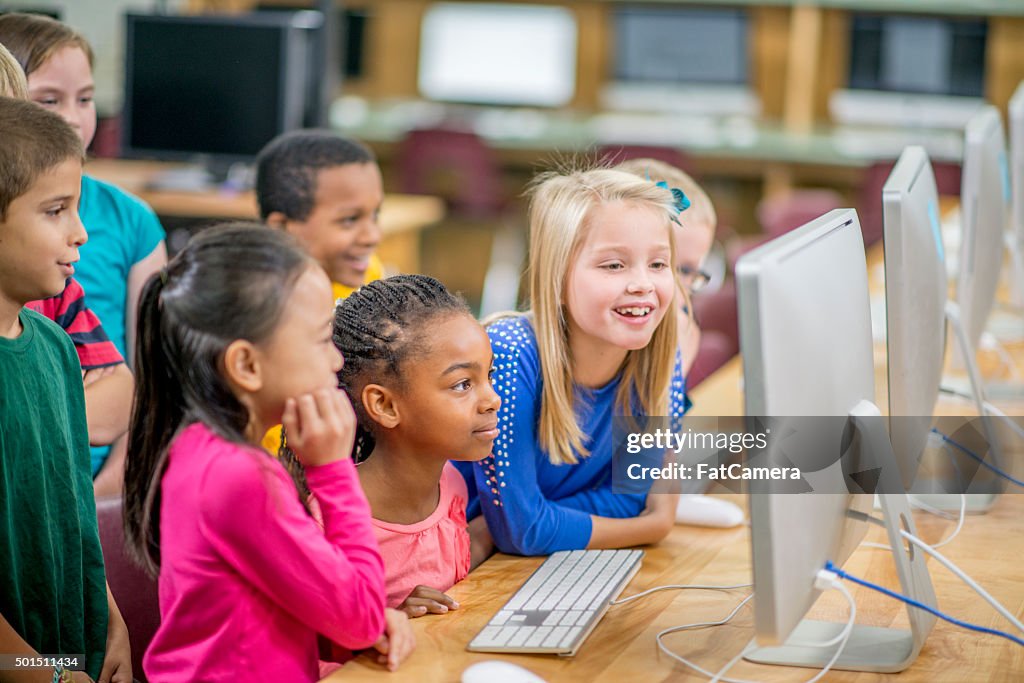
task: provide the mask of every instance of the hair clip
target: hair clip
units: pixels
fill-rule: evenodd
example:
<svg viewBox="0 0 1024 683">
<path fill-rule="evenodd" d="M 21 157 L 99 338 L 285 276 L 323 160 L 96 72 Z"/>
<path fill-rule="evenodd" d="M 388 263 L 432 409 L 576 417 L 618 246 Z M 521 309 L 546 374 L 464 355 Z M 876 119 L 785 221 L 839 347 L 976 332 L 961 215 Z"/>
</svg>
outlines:
<svg viewBox="0 0 1024 683">
<path fill-rule="evenodd" d="M 166 286 L 168 278 L 168 274 L 166 265 L 160 269 L 159 274 L 162 285 Z"/>
<path fill-rule="evenodd" d="M 674 206 L 677 216 L 683 211 L 687 210 L 691 205 L 691 201 L 681 189 L 669 186 L 666 181 L 658 181 L 656 186 L 669 190 L 673 196 L 674 202 Z"/>
</svg>

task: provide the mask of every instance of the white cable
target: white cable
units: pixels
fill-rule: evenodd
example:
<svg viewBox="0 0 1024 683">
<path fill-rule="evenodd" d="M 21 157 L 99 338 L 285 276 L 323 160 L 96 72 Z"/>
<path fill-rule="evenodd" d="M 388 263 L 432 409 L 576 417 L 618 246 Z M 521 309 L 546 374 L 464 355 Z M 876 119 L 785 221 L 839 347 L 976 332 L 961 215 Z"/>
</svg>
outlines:
<svg viewBox="0 0 1024 683">
<path fill-rule="evenodd" d="M 1020 426 L 1008 415 L 994 405 L 987 401 L 983 401 L 982 405 L 984 410 L 991 415 L 998 417 L 1005 421 L 1019 437 L 1024 438 L 1024 429 Z"/>
<path fill-rule="evenodd" d="M 1000 418 L 1006 422 L 1010 427 L 1019 437 L 1024 438 L 1024 428 L 1017 424 L 1012 417 L 1007 414 L 990 402 L 986 400 L 982 400 L 982 409 L 989 415 Z M 966 393 L 950 387 L 942 386 L 939 391 L 973 402 L 974 398 L 972 394 Z"/>
<path fill-rule="evenodd" d="M 856 608 L 854 600 L 847 588 L 836 577 L 832 582 L 831 586 L 840 591 L 847 600 L 850 610 L 850 614 L 846 625 L 841 633 L 837 637 L 841 639 L 839 644 L 831 659 L 819 673 L 805 683 L 815 683 L 823 677 L 834 665 L 841 655 L 847 644 L 852 633 L 854 627 L 856 616 Z M 829 641 L 828 644 L 822 643 L 818 646 L 825 647 L 830 647 L 833 642 Z"/>
<path fill-rule="evenodd" d="M 980 346 L 984 349 L 995 350 L 1001 361 L 1009 371 L 1012 379 L 1016 381 L 1020 381 L 1020 374 L 1011 356 L 1003 343 L 994 335 L 987 332 L 983 334 Z"/>
<path fill-rule="evenodd" d="M 940 541 L 931 546 L 937 549 L 950 543 L 961 532 L 966 516 L 966 494 L 959 493 L 960 505 L 958 523 L 952 533 Z M 866 542 L 861 545 L 870 548 L 875 548 L 885 550 L 891 550 L 891 546 L 886 544 L 870 542 Z"/>
<path fill-rule="evenodd" d="M 900 530 L 901 535 L 926 553 L 937 560 L 957 576 L 976 592 L 1013 625 L 1024 633 L 1024 624 L 1010 612 L 973 579 L 964 572 L 951 561 L 928 544 L 916 536 L 904 530 Z"/>
<path fill-rule="evenodd" d="M 663 637 L 672 633 L 690 629 L 723 625 L 729 622 L 739 611 L 745 605 L 754 597 L 753 593 L 741 601 L 724 619 L 716 622 L 702 622 L 673 627 L 663 630 L 656 635 L 656 641 L 661 652 L 690 668 L 710 678 L 716 675 L 709 671 L 673 652 L 662 642 Z M 741 679 L 732 679 L 720 676 L 719 680 L 728 683 L 756 683 Z"/>
<path fill-rule="evenodd" d="M 824 642 L 810 643 L 787 641 L 786 646 L 826 648 L 839 645 L 823 669 L 805 683 L 815 683 L 825 676 L 842 654 L 852 634 L 856 617 L 856 607 L 854 599 L 850 593 L 834 573 L 823 570 L 818 575 L 816 586 L 825 583 L 827 588 L 834 588 L 843 594 L 849 606 L 849 616 L 847 622 L 841 632 L 836 636 Z M 725 673 L 743 657 L 743 650 L 721 668 L 711 679 L 710 683 L 718 683 L 718 681 L 729 680 L 724 678 Z"/>
<path fill-rule="evenodd" d="M 609 605 L 614 606 L 621 605 L 646 596 L 656 592 L 667 590 L 681 590 L 686 589 L 709 590 L 728 590 L 753 587 L 753 584 L 719 585 L 676 585 L 674 584 L 655 587 L 625 598 L 611 601 Z"/>
</svg>

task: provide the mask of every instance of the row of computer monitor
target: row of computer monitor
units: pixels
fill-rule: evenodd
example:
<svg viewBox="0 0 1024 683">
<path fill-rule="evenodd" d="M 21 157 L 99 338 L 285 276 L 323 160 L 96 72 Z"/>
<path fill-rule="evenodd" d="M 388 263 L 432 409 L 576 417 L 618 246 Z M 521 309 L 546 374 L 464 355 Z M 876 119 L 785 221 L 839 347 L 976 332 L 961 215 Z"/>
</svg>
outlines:
<svg viewBox="0 0 1024 683">
<path fill-rule="evenodd" d="M 1011 145 L 1008 155 L 1001 117 L 994 107 L 983 108 L 966 126 L 960 206 L 962 235 L 956 301 L 948 301 L 948 280 L 935 179 L 927 153 L 920 147 L 906 147 L 883 188 L 888 374 L 888 415 L 905 417 L 889 421 L 886 449 L 892 461 L 879 463 L 905 487 L 910 485 L 927 444 L 943 375 L 948 327 L 956 332 L 981 416 L 984 394 L 972 357 L 992 307 L 1005 260 L 1017 267 L 1024 238 L 1024 83 L 1010 104 Z M 876 416 L 874 359 L 867 271 L 858 217 L 853 209 L 837 209 L 745 255 L 737 265 L 741 346 L 744 362 L 745 411 L 748 416 Z M 828 640 L 840 627 L 803 619 L 820 593 L 814 579 L 828 560 L 840 566 L 863 539 L 872 512 L 872 495 L 842 493 L 848 476 L 838 459 L 833 466 L 814 473 L 820 488 L 834 492 L 793 495 L 770 494 L 772 485 L 751 481 L 752 554 L 754 563 L 756 643 L 746 655 L 754 661 L 822 666 L 836 649 L 804 647 L 785 643 Z M 910 629 L 856 629 L 837 668 L 897 672 L 913 662 L 935 620 L 924 612 L 909 609 Z M 908 553 L 899 541 L 899 529 L 913 529 L 905 494 L 884 496 L 883 507 L 903 591 L 934 607 L 934 593 L 920 553 Z M 1010 280 L 1013 288 L 1023 287 L 1021 280 Z"/>
</svg>

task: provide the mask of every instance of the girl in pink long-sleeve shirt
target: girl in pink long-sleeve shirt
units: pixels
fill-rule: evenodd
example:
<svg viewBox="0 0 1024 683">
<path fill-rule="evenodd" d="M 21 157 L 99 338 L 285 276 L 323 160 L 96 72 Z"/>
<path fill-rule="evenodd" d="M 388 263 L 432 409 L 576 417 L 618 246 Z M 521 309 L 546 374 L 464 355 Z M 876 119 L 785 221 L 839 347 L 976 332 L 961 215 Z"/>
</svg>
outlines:
<svg viewBox="0 0 1024 683">
<path fill-rule="evenodd" d="M 333 340 L 347 360 L 338 377 L 356 408 L 360 429 L 356 446 L 360 479 L 372 509 L 373 525 L 385 563 L 388 605 L 404 610 L 411 618 L 458 608 L 458 604 L 443 592 L 466 576 L 472 565 L 487 556 L 492 545 L 481 517 L 470 535 L 466 520 L 467 486 L 449 460 L 479 460 L 489 455 L 498 432 L 497 410 L 501 402 L 490 383 L 492 352 L 487 335 L 460 298 L 449 293 L 439 281 L 423 275 L 403 275 L 370 283 L 337 305 Z"/>
<path fill-rule="evenodd" d="M 135 406 L 130 428 L 125 493 L 125 520 L 128 546 L 148 570 L 159 573 L 160 627 L 146 653 L 143 668 L 152 683 L 188 681 L 313 681 L 319 678 L 317 634 L 350 651 L 375 646 L 393 670 L 415 645 L 405 615 L 385 608 L 383 565 L 350 454 L 355 428 L 354 414 L 334 375 L 344 364 L 331 339 L 333 295 L 326 275 L 283 233 L 255 225 L 233 225 L 204 231 L 143 288 L 139 311 Z M 258 446 L 267 426 L 284 421 L 293 451 L 306 470 L 292 473 Z M 324 528 L 311 519 L 305 504 L 307 488 L 318 500 Z"/>
</svg>

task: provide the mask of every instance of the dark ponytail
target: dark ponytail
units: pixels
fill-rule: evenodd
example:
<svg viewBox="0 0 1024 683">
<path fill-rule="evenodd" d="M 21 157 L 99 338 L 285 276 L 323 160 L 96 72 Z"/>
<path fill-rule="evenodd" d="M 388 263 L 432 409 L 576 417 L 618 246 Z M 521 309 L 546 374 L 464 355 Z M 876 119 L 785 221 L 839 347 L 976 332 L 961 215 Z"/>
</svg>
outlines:
<svg viewBox="0 0 1024 683">
<path fill-rule="evenodd" d="M 125 536 L 129 552 L 150 574 L 157 575 L 160 564 L 160 485 L 167 463 L 169 447 L 178 431 L 191 423 L 201 422 L 223 439 L 244 444 L 249 417 L 247 409 L 238 401 L 219 368 L 227 345 L 240 338 L 258 344 L 268 339 L 276 327 L 295 282 L 312 263 L 288 234 L 256 224 L 232 224 L 208 229 L 197 235 L 161 272 L 151 277 L 144 287 L 139 304 L 135 361 L 136 388 L 127 446 L 124 514 Z"/>
</svg>

